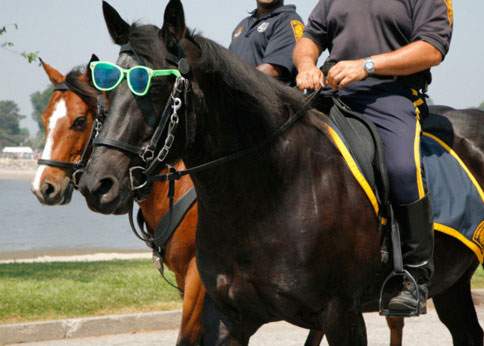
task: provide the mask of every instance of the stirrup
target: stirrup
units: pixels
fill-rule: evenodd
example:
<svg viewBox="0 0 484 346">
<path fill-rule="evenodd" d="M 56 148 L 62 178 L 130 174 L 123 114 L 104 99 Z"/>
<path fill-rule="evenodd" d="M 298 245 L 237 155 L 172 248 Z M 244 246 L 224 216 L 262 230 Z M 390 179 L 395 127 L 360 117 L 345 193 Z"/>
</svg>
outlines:
<svg viewBox="0 0 484 346">
<path fill-rule="evenodd" d="M 380 290 L 379 305 L 379 313 L 381 316 L 402 317 L 415 317 L 420 315 L 421 296 L 416 279 L 411 274 L 411 273 L 403 268 L 403 260 L 401 242 L 400 233 L 398 225 L 395 221 L 392 208 L 390 208 L 390 219 L 392 223 L 391 230 L 391 236 L 393 260 L 393 270 L 384 281 Z M 383 297 L 389 282 L 398 277 L 402 277 L 402 283 L 404 279 L 408 279 L 413 284 L 416 291 L 417 301 L 416 307 L 414 310 L 410 310 L 406 312 L 389 310 L 388 306 L 384 306 Z"/>
</svg>

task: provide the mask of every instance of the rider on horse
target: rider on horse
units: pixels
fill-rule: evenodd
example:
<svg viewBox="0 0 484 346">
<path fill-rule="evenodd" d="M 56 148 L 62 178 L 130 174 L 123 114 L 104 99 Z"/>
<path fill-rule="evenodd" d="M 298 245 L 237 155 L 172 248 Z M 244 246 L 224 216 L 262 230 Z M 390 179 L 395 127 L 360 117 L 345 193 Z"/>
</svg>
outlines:
<svg viewBox="0 0 484 346">
<path fill-rule="evenodd" d="M 429 112 L 423 95 L 431 81 L 430 68 L 441 63 L 449 49 L 453 23 L 452 0 L 404 0 L 391 2 L 382 0 L 320 0 L 311 14 L 302 39 L 297 44 L 294 53 L 294 61 L 298 70 L 297 83 L 300 89 L 317 89 L 327 86 L 338 92 L 338 96 L 354 110 L 359 112 L 376 125 L 383 142 L 385 158 L 390 182 L 391 198 L 397 220 L 402 231 L 404 263 L 408 271 L 416 278 L 421 298 L 421 306 L 417 307 L 418 296 L 415 287 L 406 280 L 400 293 L 391 299 L 388 307 L 391 311 L 404 313 L 418 308 L 420 313 L 425 313 L 425 302 L 428 292 L 428 285 L 432 276 L 433 232 L 430 207 L 420 161 L 420 121 Z M 330 50 L 329 60 L 336 63 L 325 76 L 316 65 L 319 56 L 326 49 Z"/>
<path fill-rule="evenodd" d="M 301 17 L 297 14 L 295 5 L 284 5 L 284 0 L 257 0 L 257 8 L 251 12 L 251 15 L 241 21 L 236 27 L 232 34 L 232 41 L 229 49 L 244 61 L 250 65 L 255 67 L 262 72 L 270 76 L 290 84 L 294 82 L 296 74 L 296 70 L 292 60 L 292 53 L 297 40 L 302 37 L 304 28 Z"/>
</svg>

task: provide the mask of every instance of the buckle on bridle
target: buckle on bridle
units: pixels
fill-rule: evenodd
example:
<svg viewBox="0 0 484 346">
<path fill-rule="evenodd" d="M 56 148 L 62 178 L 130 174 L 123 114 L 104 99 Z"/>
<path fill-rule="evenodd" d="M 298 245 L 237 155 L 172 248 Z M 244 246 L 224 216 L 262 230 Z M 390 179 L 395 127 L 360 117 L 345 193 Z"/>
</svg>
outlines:
<svg viewBox="0 0 484 346">
<path fill-rule="evenodd" d="M 75 189 L 78 189 L 80 180 L 82 176 L 83 172 L 84 174 L 84 169 L 76 169 L 72 174 L 72 176 L 71 180 L 73 185 Z"/>
<path fill-rule="evenodd" d="M 146 146 L 148 147 L 145 147 L 140 155 L 139 155 L 142 160 L 146 163 L 146 162 L 150 162 L 154 159 L 155 155 L 155 151 L 150 146 Z"/>
<path fill-rule="evenodd" d="M 135 172 L 139 170 L 140 171 L 143 173 L 145 170 L 145 168 L 141 166 L 135 166 L 130 168 L 129 169 L 129 173 L 131 189 L 132 191 L 136 191 L 142 189 L 147 186 L 148 182 L 148 181 L 146 178 L 144 182 L 138 185 L 136 185 L 135 178 Z"/>
</svg>

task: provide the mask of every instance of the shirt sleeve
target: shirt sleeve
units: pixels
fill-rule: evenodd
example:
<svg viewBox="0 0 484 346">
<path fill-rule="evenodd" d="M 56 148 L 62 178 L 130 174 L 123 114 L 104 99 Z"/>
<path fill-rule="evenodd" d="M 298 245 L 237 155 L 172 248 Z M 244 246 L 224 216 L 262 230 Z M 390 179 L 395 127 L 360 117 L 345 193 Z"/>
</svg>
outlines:
<svg viewBox="0 0 484 346">
<path fill-rule="evenodd" d="M 417 0 L 414 10 L 412 41 L 422 40 L 430 44 L 440 51 L 443 57 L 445 57 L 449 49 L 452 35 L 453 23 L 453 15 L 452 0 Z"/>
<path fill-rule="evenodd" d="M 308 38 L 315 42 L 320 48 L 322 52 L 323 51 L 328 48 L 328 41 L 327 18 L 327 8 L 325 0 L 319 0 L 318 4 L 315 7 L 312 11 L 309 17 L 308 22 L 305 28 L 304 37 Z"/>
<path fill-rule="evenodd" d="M 296 42 L 303 35 L 304 25 L 300 17 L 296 14 L 290 14 L 292 15 L 285 16 L 279 21 L 276 22 L 268 43 L 264 52 L 263 63 L 281 66 L 284 68 L 291 74 L 293 73 L 295 68 L 292 59 L 292 55 Z"/>
</svg>

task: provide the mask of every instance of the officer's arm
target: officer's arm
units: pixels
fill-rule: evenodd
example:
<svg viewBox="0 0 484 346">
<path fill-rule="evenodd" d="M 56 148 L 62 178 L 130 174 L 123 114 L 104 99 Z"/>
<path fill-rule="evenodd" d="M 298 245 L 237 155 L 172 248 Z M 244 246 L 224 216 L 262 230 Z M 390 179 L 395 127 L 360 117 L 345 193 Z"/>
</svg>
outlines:
<svg viewBox="0 0 484 346">
<path fill-rule="evenodd" d="M 385 76 L 407 76 L 428 69 L 433 66 L 440 64 L 443 58 L 442 53 L 436 48 L 425 41 L 419 40 L 394 51 L 377 55 L 371 57 L 375 64 L 375 74 Z M 329 71 L 328 75 L 327 82 L 333 89 L 344 88 L 356 81 L 360 81 L 368 77 L 368 73 L 364 67 L 365 62 L 364 59 L 340 61 Z"/>
<path fill-rule="evenodd" d="M 321 52 L 320 47 L 311 39 L 303 37 L 297 43 L 293 53 L 293 61 L 298 71 L 297 80 L 297 85 L 301 90 L 308 89 L 316 90 L 320 89 L 324 82 L 324 77 L 321 71 L 316 65 Z"/>
<path fill-rule="evenodd" d="M 373 56 L 372 58 L 375 64 L 375 73 L 379 75 L 394 76 L 404 76 L 413 74 L 428 69 L 441 63 L 443 57 L 440 51 L 430 44 L 424 41 L 418 41 L 409 44 L 395 51 Z"/>
<path fill-rule="evenodd" d="M 260 65 L 259 65 L 256 67 L 257 69 L 265 74 L 270 76 L 276 78 L 280 77 L 284 72 L 283 68 L 280 67 L 280 66 L 264 63 Z"/>
</svg>

